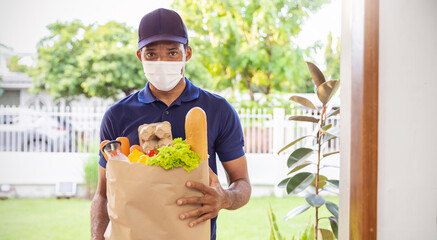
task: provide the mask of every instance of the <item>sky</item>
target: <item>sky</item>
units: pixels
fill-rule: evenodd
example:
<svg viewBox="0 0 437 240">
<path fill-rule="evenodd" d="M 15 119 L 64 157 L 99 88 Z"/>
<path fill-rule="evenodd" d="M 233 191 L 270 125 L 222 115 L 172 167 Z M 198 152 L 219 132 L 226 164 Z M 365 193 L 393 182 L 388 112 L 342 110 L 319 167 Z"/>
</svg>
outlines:
<svg viewBox="0 0 437 240">
<path fill-rule="evenodd" d="M 137 28 L 140 21 L 144 14 L 160 7 L 169 8 L 172 0 L 70 0 L 0 0 L 0 43 L 12 48 L 19 53 L 35 53 L 38 41 L 45 36 L 49 35 L 46 26 L 57 21 L 70 21 L 74 19 L 79 19 L 85 24 L 97 23 L 102 24 L 112 20 L 125 23 L 130 26 Z M 334 36 L 340 36 L 341 14 L 341 0 L 332 0 L 332 2 L 311 16 L 309 20 L 304 24 L 303 29 L 297 40 L 298 45 L 304 48 L 310 46 L 317 40 L 325 42 L 329 32 L 332 32 Z M 319 56 L 315 58 L 320 58 L 324 56 Z"/>
</svg>

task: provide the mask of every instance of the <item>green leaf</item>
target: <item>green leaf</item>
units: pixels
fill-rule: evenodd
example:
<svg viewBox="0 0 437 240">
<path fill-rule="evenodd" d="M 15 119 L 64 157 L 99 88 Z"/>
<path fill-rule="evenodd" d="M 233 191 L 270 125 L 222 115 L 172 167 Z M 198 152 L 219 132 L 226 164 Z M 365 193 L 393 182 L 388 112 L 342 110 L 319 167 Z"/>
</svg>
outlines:
<svg viewBox="0 0 437 240">
<path fill-rule="evenodd" d="M 292 194 L 293 195 L 298 193 L 306 189 L 311 183 L 314 179 L 315 178 L 315 174 L 313 173 L 303 172 L 297 174 L 290 179 L 287 183 L 287 187 L 286 189 L 288 194 Z"/>
<path fill-rule="evenodd" d="M 319 183 L 318 187 L 319 189 L 324 187 L 326 184 L 325 180 L 329 179 L 327 177 L 323 175 L 319 175 Z M 315 187 L 316 183 L 316 179 L 315 177 L 311 184 L 312 185 Z"/>
<path fill-rule="evenodd" d="M 306 167 L 307 166 L 312 164 L 312 162 L 306 161 L 304 162 L 303 162 L 299 165 L 295 166 L 287 175 L 290 175 L 292 173 L 302 169 Z"/>
<path fill-rule="evenodd" d="M 336 219 L 337 218 L 331 217 L 329 219 L 332 231 L 334 234 L 337 239 L 338 237 L 338 223 Z"/>
<path fill-rule="evenodd" d="M 286 186 L 288 182 L 291 178 L 292 177 L 290 177 L 283 179 L 278 185 L 278 187 L 282 187 L 280 188 L 285 187 L 286 187 Z"/>
<path fill-rule="evenodd" d="M 328 131 L 327 130 L 327 134 L 334 136 L 338 136 L 337 137 L 340 135 L 340 128 L 338 127 L 334 127 L 336 128 L 333 128 Z"/>
<path fill-rule="evenodd" d="M 339 98 L 340 93 L 339 95 L 338 89 L 335 94 L 334 94 L 326 105 L 326 111 L 324 112 L 329 113 L 331 113 L 333 108 L 336 103 L 335 99 Z"/>
<path fill-rule="evenodd" d="M 331 186 L 336 187 L 334 188 L 339 189 L 339 180 L 325 180 L 325 182 L 329 184 Z"/>
<path fill-rule="evenodd" d="M 326 201 L 325 205 L 330 212 L 334 215 L 337 220 L 338 218 L 338 205 L 336 205 L 336 204 L 329 201 Z"/>
<path fill-rule="evenodd" d="M 334 133 L 332 132 L 334 131 L 329 131 L 329 132 L 322 129 L 319 130 L 325 135 L 331 135 L 332 136 L 337 137 L 339 136 Z"/>
<path fill-rule="evenodd" d="M 340 108 L 338 108 L 338 109 L 328 114 L 327 117 L 328 118 L 332 116 L 334 116 L 340 113 Z"/>
<path fill-rule="evenodd" d="M 304 97 L 298 96 L 293 96 L 289 98 L 291 99 L 289 100 L 291 100 L 304 106 L 315 110 L 318 110 L 315 106 L 311 101 Z"/>
<path fill-rule="evenodd" d="M 306 204 L 295 208 L 288 213 L 284 218 L 284 221 L 286 221 L 296 216 L 297 216 L 302 213 L 309 209 L 311 206 L 307 204 Z"/>
<path fill-rule="evenodd" d="M 325 131 L 329 130 L 332 126 L 332 124 L 329 124 L 324 126 L 321 128 Z"/>
<path fill-rule="evenodd" d="M 313 152 L 313 149 L 307 148 L 298 148 L 290 154 L 290 155 L 287 162 L 287 166 L 290 168 L 298 162 L 302 162 L 308 158 L 309 157 L 310 157 Z"/>
<path fill-rule="evenodd" d="M 320 120 L 314 117 L 308 116 L 293 116 L 289 118 L 289 120 L 298 121 L 303 121 L 307 122 L 318 123 L 319 121 Z"/>
<path fill-rule="evenodd" d="M 330 81 L 322 83 L 317 89 L 317 95 L 319 99 L 322 103 L 324 105 L 326 105 L 333 96 L 334 96 L 340 85 L 340 84 L 339 80 L 330 80 Z"/>
<path fill-rule="evenodd" d="M 325 200 L 322 196 L 314 194 L 311 194 L 307 196 L 306 195 L 305 199 L 310 205 L 314 207 L 318 207 L 322 206 L 325 202 Z"/>
<path fill-rule="evenodd" d="M 327 135 L 323 135 L 322 138 L 322 144 L 324 144 L 330 141 L 331 140 L 338 138 L 337 136 L 331 135 L 325 134 Z"/>
<path fill-rule="evenodd" d="M 280 150 L 278 151 L 278 155 L 279 154 L 283 151 L 294 145 L 304 139 L 308 137 L 314 137 L 310 135 L 306 135 L 308 136 L 304 136 L 297 139 L 288 144 Z"/>
<path fill-rule="evenodd" d="M 268 213 L 269 217 L 270 226 L 271 228 L 271 232 L 270 239 L 275 239 L 282 240 L 283 238 L 279 230 L 279 228 L 277 224 L 276 217 L 276 216 L 273 211 L 271 206 L 270 205 Z"/>
<path fill-rule="evenodd" d="M 323 74 L 318 67 L 314 64 L 310 62 L 306 62 L 311 75 L 315 84 L 317 88 L 322 84 L 325 83 L 325 78 Z"/>
<path fill-rule="evenodd" d="M 323 157 L 324 158 L 331 155 L 338 154 L 340 153 L 340 151 L 336 151 L 334 152 L 326 153 L 322 155 Z"/>
<path fill-rule="evenodd" d="M 320 238 L 321 236 L 320 240 L 335 240 L 335 236 L 334 235 L 330 230 L 326 229 L 319 228 Z"/>
</svg>

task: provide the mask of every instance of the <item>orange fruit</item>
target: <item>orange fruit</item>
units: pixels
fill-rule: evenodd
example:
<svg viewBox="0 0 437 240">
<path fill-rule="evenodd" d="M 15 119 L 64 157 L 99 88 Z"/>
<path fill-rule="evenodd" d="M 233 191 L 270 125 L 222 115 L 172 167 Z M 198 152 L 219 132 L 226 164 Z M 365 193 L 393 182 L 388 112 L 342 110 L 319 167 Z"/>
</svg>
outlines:
<svg viewBox="0 0 437 240">
<path fill-rule="evenodd" d="M 126 137 L 118 137 L 116 140 L 121 142 L 121 144 L 120 148 L 122 153 L 126 156 L 128 156 L 130 153 L 130 146 L 129 139 Z"/>
</svg>

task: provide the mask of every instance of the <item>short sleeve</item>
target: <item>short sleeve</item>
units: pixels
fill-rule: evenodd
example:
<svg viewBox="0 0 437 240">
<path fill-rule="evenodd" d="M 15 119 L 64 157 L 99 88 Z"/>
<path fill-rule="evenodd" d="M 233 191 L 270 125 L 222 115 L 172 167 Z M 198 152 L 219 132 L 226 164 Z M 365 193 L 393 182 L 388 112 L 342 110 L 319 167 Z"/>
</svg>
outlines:
<svg viewBox="0 0 437 240">
<path fill-rule="evenodd" d="M 113 123 L 114 119 L 111 113 L 111 109 L 108 109 L 103 116 L 100 128 L 100 141 L 108 140 L 112 140 L 116 138 L 117 135 L 116 130 L 113 126 L 117 125 Z M 99 150 L 99 157 L 100 155 L 99 161 L 99 165 L 103 167 L 104 168 L 106 168 L 106 164 L 107 162 L 102 153 Z"/>
<path fill-rule="evenodd" d="M 220 161 L 224 162 L 237 159 L 245 154 L 243 149 L 244 145 L 244 138 L 242 129 L 240 121 L 238 115 L 233 107 L 232 107 L 227 101 L 225 105 L 220 113 L 220 124 L 219 129 L 218 136 L 215 143 L 215 151 L 219 157 Z"/>
</svg>

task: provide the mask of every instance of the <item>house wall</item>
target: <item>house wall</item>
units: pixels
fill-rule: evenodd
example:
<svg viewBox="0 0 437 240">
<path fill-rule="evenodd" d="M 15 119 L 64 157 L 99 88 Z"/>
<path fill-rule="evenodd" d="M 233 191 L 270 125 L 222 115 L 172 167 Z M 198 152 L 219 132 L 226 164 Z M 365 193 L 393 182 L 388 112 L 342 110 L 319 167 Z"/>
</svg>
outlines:
<svg viewBox="0 0 437 240">
<path fill-rule="evenodd" d="M 18 106 L 20 103 L 20 90 L 14 90 L 4 89 L 2 94 L 0 96 L 0 105 L 13 105 Z"/>
<path fill-rule="evenodd" d="M 379 240 L 437 239 L 437 191 L 436 182 L 437 156 L 436 152 L 437 144 L 437 129 L 435 125 L 437 114 L 435 103 L 437 99 L 437 78 L 435 73 L 437 64 L 437 1 L 433 0 L 380 0 L 379 84 L 379 134 L 378 143 L 379 147 L 378 162 L 378 217 L 377 234 Z"/>
</svg>

